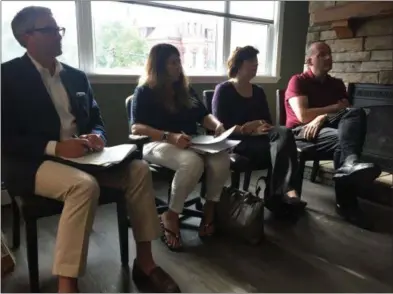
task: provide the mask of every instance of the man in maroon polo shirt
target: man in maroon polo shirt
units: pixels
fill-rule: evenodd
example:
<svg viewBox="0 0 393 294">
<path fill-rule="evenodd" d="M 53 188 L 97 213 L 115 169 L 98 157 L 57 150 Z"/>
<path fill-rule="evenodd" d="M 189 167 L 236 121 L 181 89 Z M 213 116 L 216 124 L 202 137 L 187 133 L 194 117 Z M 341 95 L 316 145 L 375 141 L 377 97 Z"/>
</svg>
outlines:
<svg viewBox="0 0 393 294">
<path fill-rule="evenodd" d="M 287 119 L 286 126 L 293 129 L 296 140 L 306 144 L 313 143 L 317 152 L 333 156 L 336 171 L 334 177 L 336 184 L 336 197 L 338 212 L 350 221 L 359 224 L 360 217 L 357 202 L 357 198 L 349 187 L 353 187 L 359 183 L 366 184 L 371 183 L 382 171 L 372 163 L 362 162 L 359 158 L 361 154 L 366 134 L 366 115 L 363 109 L 351 108 L 345 86 L 342 80 L 331 77 L 328 73 L 332 67 L 331 48 L 325 42 L 315 42 L 307 49 L 307 61 L 308 69 L 305 73 L 294 75 L 290 80 L 285 95 L 285 103 Z"/>
</svg>

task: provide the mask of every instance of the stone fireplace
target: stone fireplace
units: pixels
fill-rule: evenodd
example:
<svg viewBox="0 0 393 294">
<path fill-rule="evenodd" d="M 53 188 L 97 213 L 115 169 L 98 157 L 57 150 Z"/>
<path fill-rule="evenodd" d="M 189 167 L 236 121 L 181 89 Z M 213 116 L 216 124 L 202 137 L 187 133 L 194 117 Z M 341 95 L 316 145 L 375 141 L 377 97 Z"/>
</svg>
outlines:
<svg viewBox="0 0 393 294">
<path fill-rule="evenodd" d="M 351 83 L 348 90 L 349 96 L 352 101 L 350 102 L 356 107 L 361 107 L 366 111 L 368 118 L 366 139 L 363 148 L 363 158 L 367 161 L 376 162 L 385 172 L 393 173 L 393 128 L 390 126 L 393 121 L 393 85 L 384 85 L 360 83 Z"/>
<path fill-rule="evenodd" d="M 355 83 L 393 84 L 393 1 L 387 1 L 383 2 L 375 1 L 368 1 L 364 2 L 356 1 L 310 1 L 309 5 L 310 21 L 307 38 L 307 47 L 311 42 L 318 41 L 324 41 L 330 45 L 333 54 L 333 66 L 331 75 L 342 79 L 346 84 Z"/>
</svg>

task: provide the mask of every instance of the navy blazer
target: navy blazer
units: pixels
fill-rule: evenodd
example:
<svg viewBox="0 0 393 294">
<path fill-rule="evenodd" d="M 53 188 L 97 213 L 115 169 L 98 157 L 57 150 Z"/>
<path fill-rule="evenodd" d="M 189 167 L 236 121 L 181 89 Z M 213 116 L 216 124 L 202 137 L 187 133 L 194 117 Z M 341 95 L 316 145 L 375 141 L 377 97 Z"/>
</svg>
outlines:
<svg viewBox="0 0 393 294">
<path fill-rule="evenodd" d="M 19 58 L 16 58 L 1 65 L 1 115 L 2 173 L 8 189 L 14 193 L 30 193 L 34 191 L 35 176 L 38 168 L 44 160 L 54 159 L 45 155 L 45 149 L 48 142 L 52 140 L 59 141 L 61 123 L 55 107 L 38 71 L 27 54 Z M 99 108 L 94 98 L 90 84 L 85 73 L 62 63 L 63 69 L 60 73 L 61 79 L 70 100 L 71 112 L 75 117 L 79 135 L 83 134 L 96 133 L 100 134 L 106 143 L 106 136 L 104 126 Z"/>
</svg>

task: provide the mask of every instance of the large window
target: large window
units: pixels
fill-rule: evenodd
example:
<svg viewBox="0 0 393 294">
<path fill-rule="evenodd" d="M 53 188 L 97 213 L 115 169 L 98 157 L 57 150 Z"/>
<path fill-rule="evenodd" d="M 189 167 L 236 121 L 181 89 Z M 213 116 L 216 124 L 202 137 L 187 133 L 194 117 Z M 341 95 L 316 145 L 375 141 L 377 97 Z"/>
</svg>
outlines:
<svg viewBox="0 0 393 294">
<path fill-rule="evenodd" d="M 276 81 L 279 77 L 280 34 L 283 10 L 283 2 L 275 1 L 149 1 L 145 0 L 121 1 L 76 0 L 74 1 L 34 1 L 34 5 L 42 5 L 51 9 L 59 25 L 66 27 L 66 33 L 63 39 L 63 53 L 60 60 L 80 68 L 91 76 L 92 81 L 109 82 L 129 82 L 141 75 L 151 47 L 159 43 L 171 43 L 179 49 L 186 74 L 191 77 L 192 82 L 220 81 L 225 79 L 226 61 L 232 50 L 238 46 L 253 45 L 260 51 L 258 76 L 260 81 Z M 16 12 L 25 6 L 32 5 L 32 1 L 2 1 L 2 62 L 21 55 L 24 51 L 13 37 L 10 23 Z"/>
<path fill-rule="evenodd" d="M 91 6 L 94 37 L 93 42 L 94 46 L 94 72 L 101 73 L 110 73 L 123 72 L 133 74 L 141 73 L 151 47 L 159 43 L 170 43 L 176 46 L 180 51 L 185 71 L 190 75 L 216 74 L 221 64 L 217 64 L 216 55 L 218 40 L 222 40 L 223 18 L 163 8 L 126 3 L 114 3 L 110 1 L 92 1 Z M 205 31 L 211 32 L 210 39 L 205 37 Z"/>
</svg>

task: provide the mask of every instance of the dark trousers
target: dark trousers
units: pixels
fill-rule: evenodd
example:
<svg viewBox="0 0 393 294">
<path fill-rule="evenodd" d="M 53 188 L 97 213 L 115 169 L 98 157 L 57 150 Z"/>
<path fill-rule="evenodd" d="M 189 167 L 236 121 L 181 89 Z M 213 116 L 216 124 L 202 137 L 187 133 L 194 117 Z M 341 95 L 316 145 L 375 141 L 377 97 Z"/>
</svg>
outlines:
<svg viewBox="0 0 393 294">
<path fill-rule="evenodd" d="M 324 127 L 320 131 L 318 135 L 313 142 L 316 153 L 330 155 L 333 157 L 335 168 L 338 169 L 349 155 L 355 155 L 360 157 L 364 144 L 367 127 L 366 115 L 363 109 L 355 108 L 351 108 L 338 115 L 330 117 Z M 304 139 L 304 135 L 303 125 L 292 130 L 299 144 L 312 145 Z"/>
<path fill-rule="evenodd" d="M 291 130 L 284 127 L 274 127 L 267 135 L 257 136 L 250 136 L 243 139 L 239 145 L 235 148 L 234 152 L 248 158 L 254 165 L 263 167 L 270 166 L 271 170 L 270 174 L 268 178 L 267 189 L 269 195 L 264 196 L 281 196 L 293 189 L 298 190 L 299 184 L 299 178 L 297 172 L 298 168 L 297 151 L 295 140 Z"/>
<path fill-rule="evenodd" d="M 326 154 L 327 156 L 331 155 L 334 161 L 334 165 L 335 169 L 339 168 L 348 156 L 353 155 L 360 157 L 364 144 L 367 127 L 367 121 L 366 114 L 363 109 L 355 108 L 351 108 L 338 115 L 331 116 L 326 124 L 320 131 L 316 139 L 312 142 L 317 154 Z M 356 191 L 357 187 L 353 187 L 349 185 L 336 186 L 336 199 L 337 203 L 347 206 L 354 206 L 357 202 Z M 293 129 L 293 132 L 299 145 L 304 144 L 312 145 L 304 139 L 304 133 L 303 126 Z"/>
</svg>

